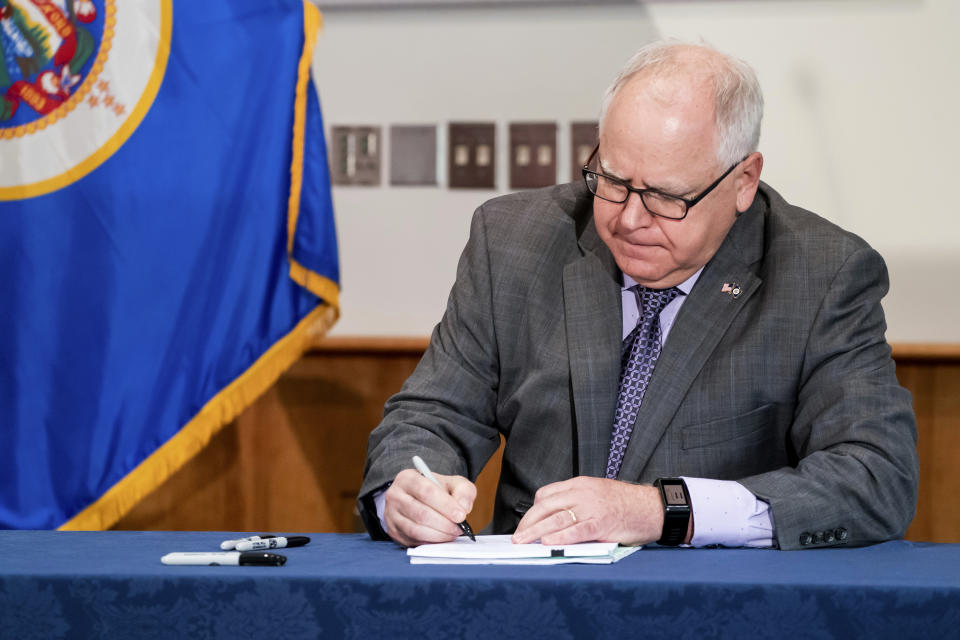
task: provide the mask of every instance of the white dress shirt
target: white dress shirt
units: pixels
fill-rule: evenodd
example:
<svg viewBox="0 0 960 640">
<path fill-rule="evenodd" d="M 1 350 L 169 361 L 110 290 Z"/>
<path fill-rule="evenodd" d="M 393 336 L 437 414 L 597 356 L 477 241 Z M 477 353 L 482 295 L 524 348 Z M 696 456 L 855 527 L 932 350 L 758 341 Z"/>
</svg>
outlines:
<svg viewBox="0 0 960 640">
<path fill-rule="evenodd" d="M 689 491 L 694 524 L 694 533 L 691 546 L 721 545 L 731 547 L 770 547 L 774 545 L 772 520 L 768 503 L 759 499 L 737 482 L 697 478 L 683 477 Z M 682 292 L 662 310 L 660 315 L 661 337 L 661 347 L 665 344 L 677 314 L 701 273 L 702 268 L 677 287 Z M 637 284 L 629 275 L 623 273 L 622 302 L 623 330 L 622 339 L 626 338 L 640 320 L 637 295 L 629 289 Z"/>
</svg>

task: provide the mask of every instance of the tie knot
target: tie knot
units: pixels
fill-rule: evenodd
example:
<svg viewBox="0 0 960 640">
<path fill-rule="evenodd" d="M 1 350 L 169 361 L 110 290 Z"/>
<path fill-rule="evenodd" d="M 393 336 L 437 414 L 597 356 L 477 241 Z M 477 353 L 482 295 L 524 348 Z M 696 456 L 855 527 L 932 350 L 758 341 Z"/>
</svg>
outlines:
<svg viewBox="0 0 960 640">
<path fill-rule="evenodd" d="M 637 284 L 634 289 L 638 297 L 642 317 L 647 318 L 654 316 L 658 316 L 665 307 L 682 292 L 676 287 L 671 287 L 667 289 L 651 289 Z"/>
</svg>

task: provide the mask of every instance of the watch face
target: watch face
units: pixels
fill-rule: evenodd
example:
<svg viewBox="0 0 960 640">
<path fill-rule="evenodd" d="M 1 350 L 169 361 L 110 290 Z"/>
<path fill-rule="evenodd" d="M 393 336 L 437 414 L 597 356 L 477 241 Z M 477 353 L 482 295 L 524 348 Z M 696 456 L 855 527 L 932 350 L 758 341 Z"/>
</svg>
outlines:
<svg viewBox="0 0 960 640">
<path fill-rule="evenodd" d="M 664 484 L 663 487 L 665 498 L 668 505 L 684 505 L 687 503 L 682 486 L 678 484 Z"/>
</svg>

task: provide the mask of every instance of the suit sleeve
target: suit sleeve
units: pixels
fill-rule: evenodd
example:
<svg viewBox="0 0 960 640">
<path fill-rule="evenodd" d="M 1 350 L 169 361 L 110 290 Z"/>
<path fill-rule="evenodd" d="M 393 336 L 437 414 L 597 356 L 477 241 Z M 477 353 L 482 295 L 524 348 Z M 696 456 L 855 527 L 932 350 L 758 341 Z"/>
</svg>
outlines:
<svg viewBox="0 0 960 640">
<path fill-rule="evenodd" d="M 918 464 L 916 448 L 917 431 L 909 392 L 899 385 L 884 333 L 886 326 L 880 302 L 889 287 L 886 268 L 880 255 L 863 245 L 845 260 L 827 289 L 808 336 L 798 391 L 798 402 L 787 443 L 797 454 L 799 464 L 740 480 L 744 486 L 771 505 L 776 536 L 781 549 L 798 549 L 836 544 L 859 545 L 902 537 L 913 517 L 917 500 Z"/>
<path fill-rule="evenodd" d="M 474 215 L 468 243 L 459 261 L 456 279 L 443 317 L 432 334 L 429 346 L 418 366 L 399 392 L 387 401 L 382 422 L 370 435 L 359 504 L 362 517 L 373 538 L 385 538 L 373 507 L 372 494 L 389 484 L 399 471 L 410 468 L 412 455 L 420 455 L 435 472 L 451 475 L 461 475 L 474 480 L 501 443 L 495 422 L 499 368 L 494 324 L 487 242 L 482 208 Z"/>
</svg>

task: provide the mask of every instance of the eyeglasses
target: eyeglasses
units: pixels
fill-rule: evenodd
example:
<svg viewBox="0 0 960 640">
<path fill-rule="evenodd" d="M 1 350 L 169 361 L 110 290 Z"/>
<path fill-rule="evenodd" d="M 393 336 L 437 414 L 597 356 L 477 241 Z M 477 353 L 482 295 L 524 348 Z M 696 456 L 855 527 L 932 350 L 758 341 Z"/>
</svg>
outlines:
<svg viewBox="0 0 960 640">
<path fill-rule="evenodd" d="M 599 150 L 597 144 L 581 171 L 587 187 L 592 194 L 604 200 L 619 204 L 626 202 L 632 192 L 638 194 L 644 206 L 651 214 L 674 220 L 683 220 L 690 209 L 702 200 L 713 190 L 740 164 L 749 156 L 746 156 L 729 168 L 707 188 L 694 198 L 687 199 L 667 194 L 655 189 L 638 189 L 624 181 L 590 169 L 588 168 Z"/>
</svg>

